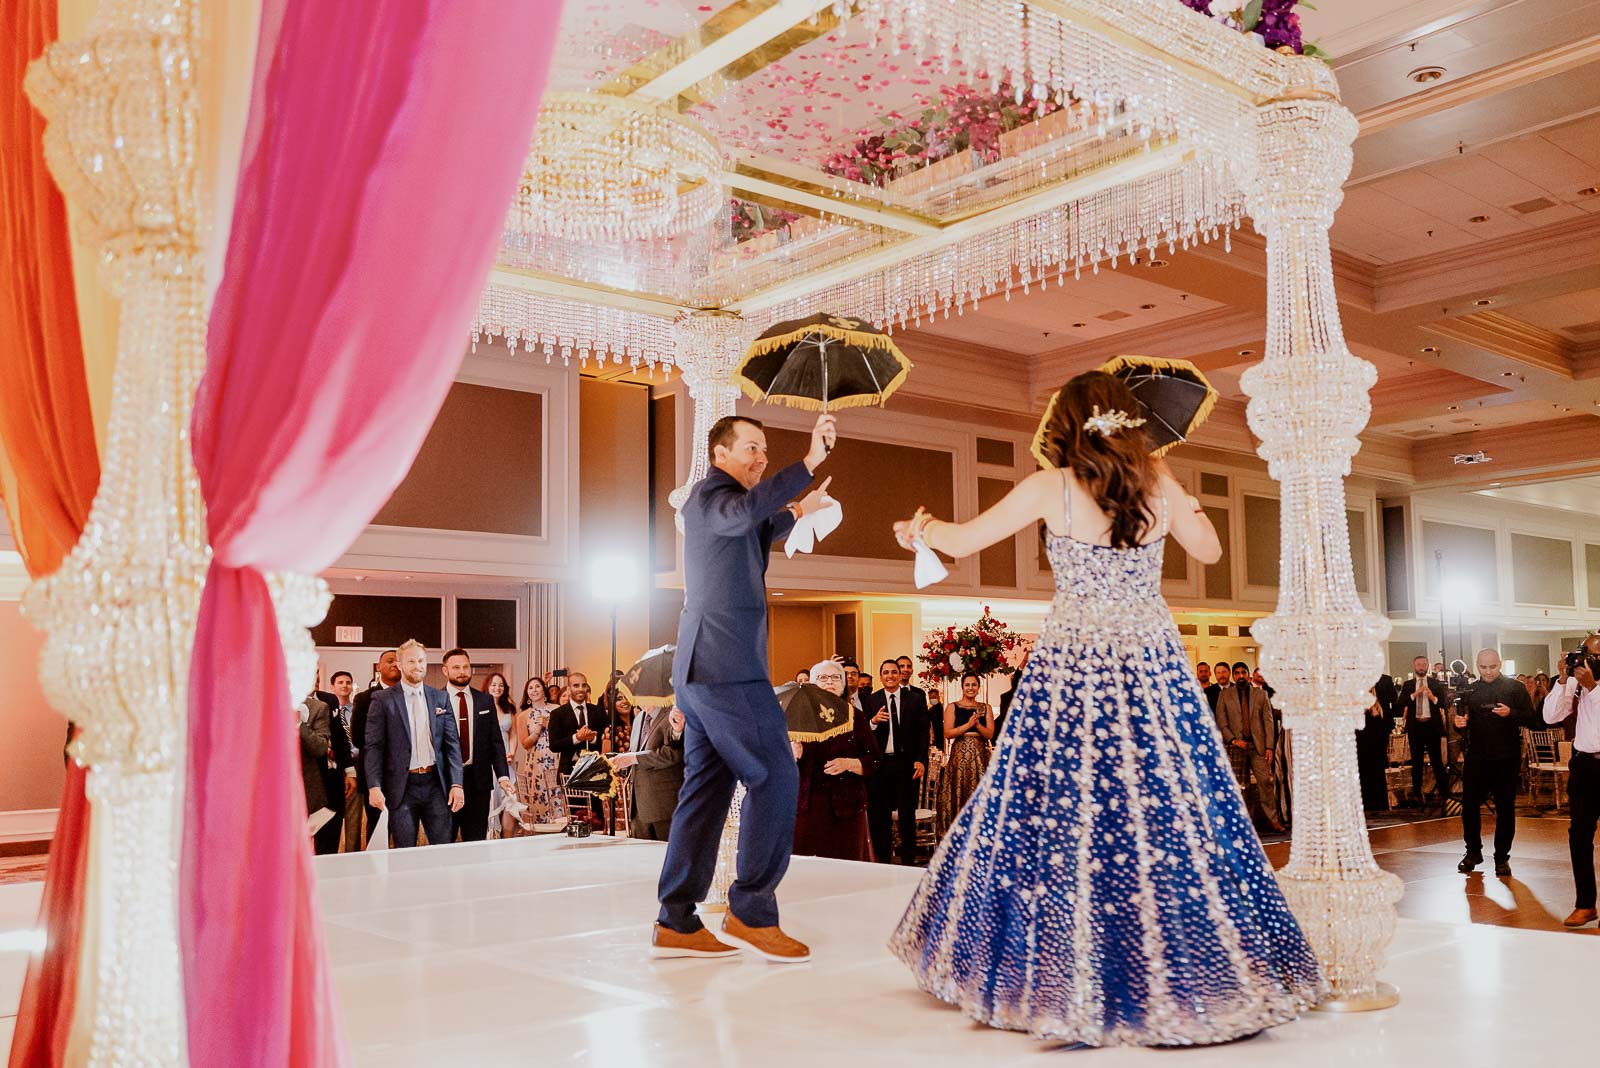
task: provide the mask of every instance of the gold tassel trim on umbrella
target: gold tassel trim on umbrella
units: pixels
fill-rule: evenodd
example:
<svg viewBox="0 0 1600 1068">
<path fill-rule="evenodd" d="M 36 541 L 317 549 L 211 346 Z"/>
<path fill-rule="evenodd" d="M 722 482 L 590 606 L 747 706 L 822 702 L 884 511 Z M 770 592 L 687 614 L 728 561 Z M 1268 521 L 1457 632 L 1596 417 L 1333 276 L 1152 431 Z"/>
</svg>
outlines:
<svg viewBox="0 0 1600 1068">
<path fill-rule="evenodd" d="M 830 728 L 821 732 L 803 732 L 789 731 L 788 736 L 791 741 L 805 743 L 826 741 L 852 731 L 854 727 L 852 716 L 847 715 L 843 723 L 836 727 Z"/>
</svg>

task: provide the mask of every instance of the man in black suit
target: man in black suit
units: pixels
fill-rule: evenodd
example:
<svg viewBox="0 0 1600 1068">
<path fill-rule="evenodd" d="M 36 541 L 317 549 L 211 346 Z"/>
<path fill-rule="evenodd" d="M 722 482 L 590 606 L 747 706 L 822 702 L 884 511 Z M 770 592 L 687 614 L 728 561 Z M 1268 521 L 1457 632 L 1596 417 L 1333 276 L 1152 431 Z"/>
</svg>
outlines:
<svg viewBox="0 0 1600 1068">
<path fill-rule="evenodd" d="M 902 864 L 914 864 L 916 847 L 915 816 L 919 785 L 925 773 L 930 743 L 927 704 L 922 692 L 903 687 L 897 662 L 887 659 L 879 666 L 882 688 L 872 693 L 865 703 L 864 711 L 869 717 L 883 760 L 868 784 L 869 829 L 875 856 L 881 862 L 890 862 L 893 825 L 897 813 L 901 836 L 899 858 Z"/>
<path fill-rule="evenodd" d="M 1215 716 L 1219 699 L 1223 689 L 1228 683 L 1231 673 L 1230 665 L 1224 662 L 1217 662 L 1209 671 L 1211 682 L 1205 686 L 1204 691 L 1213 714 Z"/>
<path fill-rule="evenodd" d="M 351 691 L 353 687 L 352 677 L 348 671 L 338 671 L 329 680 L 333 691 L 328 694 L 329 728 L 329 743 L 321 767 L 326 807 L 333 812 L 333 817 L 313 836 L 314 850 L 319 856 L 338 853 L 346 819 L 345 802 L 354 792 L 353 769 L 347 718 Z"/>
<path fill-rule="evenodd" d="M 930 698 L 927 690 L 915 684 L 914 662 L 909 655 L 901 655 L 895 659 L 900 675 L 902 689 L 921 694 L 925 705 L 929 711 L 928 719 L 933 745 L 942 749 L 944 743 L 942 706 L 936 697 Z M 939 711 L 938 715 L 933 714 L 937 705 Z"/>
<path fill-rule="evenodd" d="M 1362 726 L 1357 732 L 1358 767 L 1364 810 L 1369 813 L 1388 810 L 1387 770 L 1389 737 L 1393 726 L 1393 714 L 1398 695 L 1392 678 L 1384 673 L 1373 686 L 1374 703 L 1365 712 Z"/>
<path fill-rule="evenodd" d="M 486 841 L 494 781 L 498 781 L 506 796 L 515 796 L 514 786 L 510 777 L 504 745 L 493 701 L 487 693 L 471 688 L 472 664 L 469 653 L 456 647 L 445 654 L 442 665 L 447 681 L 446 691 L 450 710 L 455 714 L 461 745 L 464 799 L 463 807 L 453 815 L 453 831 L 461 841 Z"/>
<path fill-rule="evenodd" d="M 1405 683 L 1399 698 L 1399 707 L 1404 710 L 1407 736 L 1410 750 L 1414 802 L 1419 807 L 1425 807 L 1422 789 L 1425 760 L 1432 760 L 1438 803 L 1442 812 L 1449 790 L 1449 780 L 1443 756 L 1443 719 L 1447 711 L 1447 692 L 1444 682 L 1429 677 L 1427 657 L 1418 655 L 1413 662 L 1414 677 Z"/>
<path fill-rule="evenodd" d="M 464 801 L 459 734 L 444 691 L 424 684 L 427 665 L 426 649 L 418 642 L 410 639 L 399 648 L 400 684 L 383 690 L 373 698 L 367 716 L 363 758 L 366 763 L 370 802 L 376 809 L 388 811 L 392 847 L 401 848 L 416 846 L 419 822 L 430 845 L 450 842 L 452 830 L 452 813 L 460 811 Z"/>
<path fill-rule="evenodd" d="M 367 717 L 373 697 L 384 689 L 398 684 L 401 678 L 398 662 L 398 650 L 390 649 L 381 654 L 377 664 L 377 672 L 380 685 L 367 689 L 353 698 L 351 705 L 350 730 L 353 743 L 352 751 L 356 772 L 356 784 L 357 794 L 364 808 L 365 823 L 355 844 L 350 844 L 350 833 L 346 832 L 346 850 L 364 849 L 380 811 L 370 804 L 365 761 L 362 756 L 365 743 Z"/>
<path fill-rule="evenodd" d="M 590 702 L 591 689 L 588 679 L 583 673 L 572 673 L 568 680 L 567 703 L 552 710 L 548 730 L 550 745 L 559 758 L 559 773 L 564 776 L 570 772 L 579 754 L 601 751 L 603 739 L 610 729 L 610 719 L 604 707 Z M 605 810 L 599 798 L 591 798 L 591 811 L 603 819 Z"/>
</svg>

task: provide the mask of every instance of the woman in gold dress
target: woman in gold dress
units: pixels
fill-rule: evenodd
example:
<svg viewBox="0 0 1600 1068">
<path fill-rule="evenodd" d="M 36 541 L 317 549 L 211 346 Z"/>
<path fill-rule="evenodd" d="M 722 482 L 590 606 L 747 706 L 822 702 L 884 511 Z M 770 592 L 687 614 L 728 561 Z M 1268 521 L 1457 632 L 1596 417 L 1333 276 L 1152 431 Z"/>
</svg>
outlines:
<svg viewBox="0 0 1600 1068">
<path fill-rule="evenodd" d="M 982 683 L 981 677 L 968 671 L 961 679 L 961 699 L 944 707 L 944 736 L 949 748 L 949 755 L 939 783 L 938 828 L 941 836 L 948 830 L 975 790 L 987 766 L 995 732 L 993 711 L 988 704 L 977 699 Z"/>
</svg>

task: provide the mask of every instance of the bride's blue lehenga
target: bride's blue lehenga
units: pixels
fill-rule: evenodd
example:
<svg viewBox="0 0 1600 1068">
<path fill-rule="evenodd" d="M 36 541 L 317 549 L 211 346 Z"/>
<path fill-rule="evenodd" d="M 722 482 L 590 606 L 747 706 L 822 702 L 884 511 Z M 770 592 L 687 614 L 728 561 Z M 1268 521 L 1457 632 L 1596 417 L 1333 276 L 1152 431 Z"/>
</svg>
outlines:
<svg viewBox="0 0 1600 1068">
<path fill-rule="evenodd" d="M 1324 989 L 1316 959 L 1280 893 L 1160 589 L 1166 517 L 1162 508 L 1160 539 L 1142 547 L 1118 550 L 1051 534 L 1048 547 L 1057 590 L 985 776 L 932 860 L 889 946 L 912 970 L 919 986 L 986 1025 L 1096 1046 L 1216 1043 L 1289 1021 L 1318 999 Z"/>
</svg>

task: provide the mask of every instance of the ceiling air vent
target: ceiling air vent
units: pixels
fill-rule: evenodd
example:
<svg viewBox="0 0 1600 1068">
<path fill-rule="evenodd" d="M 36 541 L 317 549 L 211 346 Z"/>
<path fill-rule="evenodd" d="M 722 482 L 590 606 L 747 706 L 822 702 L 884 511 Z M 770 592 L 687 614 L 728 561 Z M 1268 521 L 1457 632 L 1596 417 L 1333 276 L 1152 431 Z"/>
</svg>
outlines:
<svg viewBox="0 0 1600 1068">
<path fill-rule="evenodd" d="M 1130 313 L 1115 310 L 1095 316 L 1099 319 L 1110 322 L 1122 320 L 1130 317 Z"/>
<path fill-rule="evenodd" d="M 1491 462 L 1493 458 L 1481 451 L 1470 454 L 1455 454 L 1452 462 L 1456 465 L 1473 465 Z"/>
<path fill-rule="evenodd" d="M 1535 213 L 1556 206 L 1556 202 L 1546 197 L 1542 197 L 1511 205 L 1509 210 L 1525 215 Z"/>
</svg>

